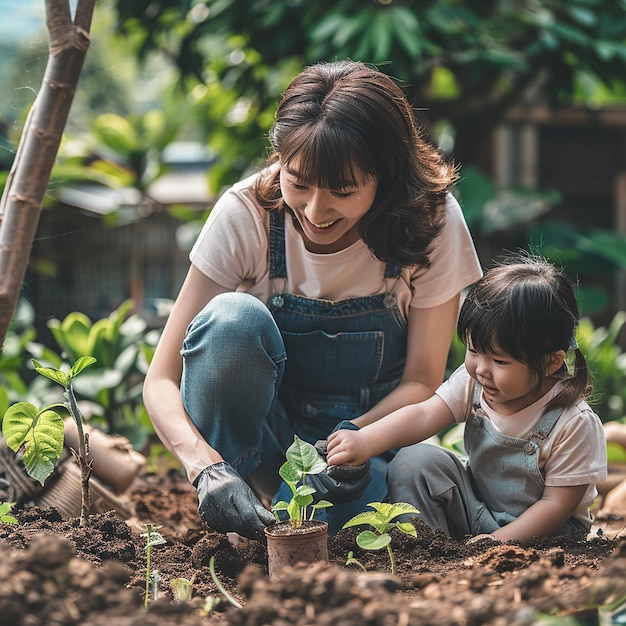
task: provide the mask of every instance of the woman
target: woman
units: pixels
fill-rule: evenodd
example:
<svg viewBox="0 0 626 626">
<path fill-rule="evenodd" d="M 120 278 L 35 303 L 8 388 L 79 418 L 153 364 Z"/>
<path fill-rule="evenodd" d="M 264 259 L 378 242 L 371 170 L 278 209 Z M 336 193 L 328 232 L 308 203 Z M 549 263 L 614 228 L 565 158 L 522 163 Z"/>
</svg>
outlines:
<svg viewBox="0 0 626 626">
<path fill-rule="evenodd" d="M 265 169 L 233 186 L 219 199 L 190 254 L 191 267 L 165 327 L 144 385 L 144 400 L 159 438 L 181 463 L 198 491 L 200 515 L 213 529 L 262 539 L 263 527 L 275 519 L 267 509 L 279 486 L 278 469 L 295 434 L 313 443 L 350 419 L 355 427 L 371 423 L 398 408 L 430 397 L 442 381 L 462 289 L 480 277 L 481 269 L 460 208 L 449 192 L 456 173 L 419 135 L 407 97 L 391 78 L 362 64 L 348 61 L 310 66 L 295 78 L 282 96 L 270 136 L 272 151 Z M 387 457 L 375 457 L 365 478 L 322 475 L 316 487 L 337 505 L 328 510 L 331 533 L 368 502 L 384 498 Z"/>
</svg>

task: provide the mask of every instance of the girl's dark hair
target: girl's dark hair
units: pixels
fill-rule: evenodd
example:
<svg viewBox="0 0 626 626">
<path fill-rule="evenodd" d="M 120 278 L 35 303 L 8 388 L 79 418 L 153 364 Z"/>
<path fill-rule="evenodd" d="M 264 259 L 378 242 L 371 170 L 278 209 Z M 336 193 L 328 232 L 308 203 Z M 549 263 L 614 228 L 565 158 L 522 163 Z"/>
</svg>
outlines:
<svg viewBox="0 0 626 626">
<path fill-rule="evenodd" d="M 406 266 L 428 267 L 434 241 L 443 226 L 445 215 L 445 193 L 457 178 L 454 167 L 446 163 L 436 149 L 421 137 L 404 91 L 388 76 L 359 62 L 341 61 L 310 66 L 295 78 L 284 93 L 277 108 L 275 123 L 269 135 L 272 151 L 268 159 L 268 166 L 278 161 L 284 167 L 297 158 L 299 176 L 305 184 L 337 190 L 362 184 L 367 177 L 374 176 L 378 183 L 377 193 L 371 209 L 359 220 L 359 234 L 378 259 Z M 278 168 L 268 168 L 258 180 L 256 190 L 258 201 L 268 210 L 283 210 L 285 205 L 280 192 Z"/>
<path fill-rule="evenodd" d="M 573 375 L 569 375 L 565 366 L 556 374 L 564 380 L 564 389 L 547 405 L 546 410 L 556 407 L 567 407 L 590 394 L 587 363 L 575 342 L 575 335 L 580 315 L 575 295 L 574 285 L 568 276 L 543 259 L 529 255 L 514 258 L 489 270 L 470 290 L 462 305 L 457 326 L 457 334 L 467 345 L 470 341 L 474 350 L 485 353 L 502 351 L 515 359 L 524 363 L 536 374 L 538 380 L 536 390 L 540 389 L 544 380 L 545 356 L 555 351 L 575 348 L 575 365 Z"/>
</svg>

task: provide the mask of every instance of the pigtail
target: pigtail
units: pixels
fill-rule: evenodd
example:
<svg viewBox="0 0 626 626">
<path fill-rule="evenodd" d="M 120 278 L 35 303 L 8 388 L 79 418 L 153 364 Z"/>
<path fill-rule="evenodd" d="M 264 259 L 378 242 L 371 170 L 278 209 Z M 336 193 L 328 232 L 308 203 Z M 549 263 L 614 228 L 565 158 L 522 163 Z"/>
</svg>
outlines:
<svg viewBox="0 0 626 626">
<path fill-rule="evenodd" d="M 577 345 L 571 348 L 573 355 L 573 372 L 569 373 L 566 364 L 563 365 L 561 380 L 563 387 L 559 394 L 552 399 L 546 407 L 545 412 L 558 407 L 566 408 L 573 405 L 580 400 L 585 400 L 592 394 L 592 386 L 589 380 L 589 372 L 587 362 L 585 357 Z"/>
</svg>

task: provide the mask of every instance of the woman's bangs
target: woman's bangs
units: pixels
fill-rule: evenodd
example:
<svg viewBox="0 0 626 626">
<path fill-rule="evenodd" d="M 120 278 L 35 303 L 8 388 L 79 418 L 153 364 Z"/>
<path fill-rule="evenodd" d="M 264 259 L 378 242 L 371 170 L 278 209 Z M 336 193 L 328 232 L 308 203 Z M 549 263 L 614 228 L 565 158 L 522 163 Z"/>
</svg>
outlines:
<svg viewBox="0 0 626 626">
<path fill-rule="evenodd" d="M 366 177 L 371 174 L 365 166 L 362 157 L 352 138 L 344 137 L 343 133 L 334 130 L 332 125 L 318 124 L 314 126 L 304 126 L 292 132 L 281 147 L 281 162 L 288 167 L 292 167 L 303 184 L 334 190 L 348 189 L 362 185 Z"/>
</svg>

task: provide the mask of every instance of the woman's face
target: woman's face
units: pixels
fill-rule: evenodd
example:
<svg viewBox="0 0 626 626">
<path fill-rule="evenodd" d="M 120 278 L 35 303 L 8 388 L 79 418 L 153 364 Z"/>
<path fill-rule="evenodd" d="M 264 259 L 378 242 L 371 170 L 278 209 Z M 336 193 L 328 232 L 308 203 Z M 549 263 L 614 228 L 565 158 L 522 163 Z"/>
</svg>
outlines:
<svg viewBox="0 0 626 626">
<path fill-rule="evenodd" d="M 365 178 L 358 186 L 342 189 L 327 189 L 304 184 L 300 178 L 298 170 L 298 163 L 295 159 L 287 166 L 281 167 L 280 184 L 283 199 L 292 210 L 296 218 L 299 233 L 303 237 L 307 250 L 317 253 L 331 253 L 339 251 L 358 241 L 358 223 L 371 207 L 376 195 L 378 181 L 372 177 Z"/>
</svg>

